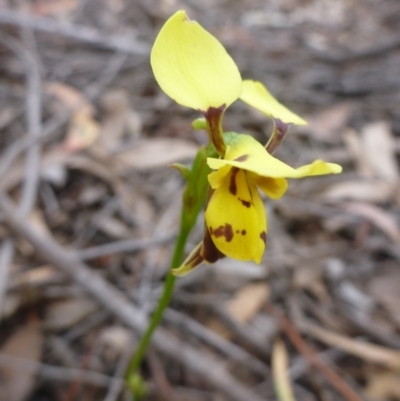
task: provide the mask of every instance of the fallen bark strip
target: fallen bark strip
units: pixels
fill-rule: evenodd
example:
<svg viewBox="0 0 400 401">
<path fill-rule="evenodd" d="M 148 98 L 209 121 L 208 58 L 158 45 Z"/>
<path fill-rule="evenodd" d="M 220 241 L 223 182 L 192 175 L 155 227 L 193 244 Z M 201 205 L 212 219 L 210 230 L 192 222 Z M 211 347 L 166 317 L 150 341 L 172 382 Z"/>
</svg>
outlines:
<svg viewBox="0 0 400 401">
<path fill-rule="evenodd" d="M 15 205 L 7 195 L 0 193 L 0 208 L 3 213 L 2 217 L 11 230 L 32 244 L 35 249 L 45 260 L 69 275 L 73 280 L 83 288 L 107 309 L 138 333 L 143 333 L 147 326 L 147 319 L 143 311 L 133 305 L 127 297 L 101 276 L 92 270 L 78 259 L 72 252 L 68 252 L 55 241 L 52 237 L 46 236 L 38 232 L 25 220 L 19 217 L 16 213 Z M 265 401 L 265 398 L 260 396 L 241 384 L 227 372 L 224 366 L 215 359 L 210 357 L 187 344 L 160 327 L 156 332 L 153 338 L 153 343 L 158 350 L 179 362 L 186 368 L 198 375 L 206 382 L 236 401 Z"/>
</svg>

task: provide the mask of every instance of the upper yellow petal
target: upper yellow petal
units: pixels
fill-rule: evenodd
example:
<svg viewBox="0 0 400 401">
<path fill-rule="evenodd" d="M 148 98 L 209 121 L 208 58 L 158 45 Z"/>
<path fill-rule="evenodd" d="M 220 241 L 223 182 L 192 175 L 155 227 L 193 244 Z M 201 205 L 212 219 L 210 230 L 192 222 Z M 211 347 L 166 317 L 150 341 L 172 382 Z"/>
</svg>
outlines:
<svg viewBox="0 0 400 401">
<path fill-rule="evenodd" d="M 151 63 L 156 80 L 165 93 L 180 104 L 198 110 L 206 111 L 210 107 L 221 107 L 224 103 L 227 107 L 240 97 L 242 83 L 240 73 L 235 63 L 218 40 L 201 27 L 197 22 L 189 20 L 185 12 L 181 10 L 168 19 L 157 37 L 151 52 Z"/>
<path fill-rule="evenodd" d="M 250 80 L 243 80 L 242 93 L 240 99 L 255 108 L 276 119 L 280 119 L 283 123 L 291 123 L 297 125 L 306 125 L 307 122 L 284 106 L 275 99 L 261 82 Z"/>
</svg>

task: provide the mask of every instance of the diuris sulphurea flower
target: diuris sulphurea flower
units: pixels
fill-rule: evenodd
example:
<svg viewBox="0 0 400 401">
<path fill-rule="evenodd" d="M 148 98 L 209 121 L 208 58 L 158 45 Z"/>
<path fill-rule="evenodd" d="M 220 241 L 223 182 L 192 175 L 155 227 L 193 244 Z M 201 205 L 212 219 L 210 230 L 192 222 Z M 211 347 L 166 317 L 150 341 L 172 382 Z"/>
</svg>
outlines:
<svg viewBox="0 0 400 401">
<path fill-rule="evenodd" d="M 272 199 L 279 199 L 287 189 L 287 178 L 297 178 L 341 172 L 341 166 L 317 160 L 311 164 L 295 169 L 273 157 L 273 153 L 283 141 L 290 125 L 307 123 L 277 101 L 259 81 L 243 80 L 235 63 L 221 44 L 195 21 L 190 21 L 184 11 L 177 11 L 164 25 L 157 37 L 151 52 L 151 65 L 156 79 L 163 91 L 181 105 L 195 109 L 205 117 L 193 121 L 193 129 L 206 129 L 210 142 L 207 148 L 200 147 L 190 168 L 181 164 L 173 164 L 187 182 L 183 193 L 180 223 L 168 273 L 165 279 L 162 293 L 148 325 L 127 368 L 126 379 L 128 387 L 134 392 L 141 380 L 137 373 L 153 334 L 161 321 L 165 310 L 171 300 L 176 276 L 187 274 L 202 263 L 212 263 L 225 256 L 260 263 L 266 246 L 267 222 L 264 206 L 259 189 Z M 231 132 L 223 133 L 222 118 L 227 108 L 238 98 L 258 109 L 273 119 L 274 129 L 265 147 L 250 136 Z M 204 239 L 182 263 L 186 243 L 205 202 Z"/>
<path fill-rule="evenodd" d="M 276 100 L 261 82 L 242 79 L 236 64 L 216 38 L 209 33 L 196 22 L 189 19 L 184 11 L 178 11 L 164 24 L 154 44 L 151 54 L 151 64 L 156 79 L 163 91 L 179 104 L 199 111 L 205 118 L 204 126 L 220 158 L 208 157 L 207 164 L 213 170 L 208 177 L 210 190 L 205 212 L 205 232 L 203 241 L 197 246 L 180 267 L 172 270 L 175 275 L 183 275 L 192 270 L 203 262 L 212 263 L 224 256 L 260 263 L 266 246 L 267 224 L 264 206 L 259 189 L 272 199 L 279 199 L 287 189 L 287 178 L 299 178 L 316 175 L 333 174 L 341 172 L 341 166 L 318 160 L 308 165 L 295 169 L 273 157 L 272 154 L 282 142 L 291 124 L 304 125 L 305 121 Z M 274 120 L 274 131 L 265 147 L 248 135 L 229 133 L 224 134 L 222 128 L 222 118 L 227 108 L 238 99 L 261 111 Z"/>
</svg>

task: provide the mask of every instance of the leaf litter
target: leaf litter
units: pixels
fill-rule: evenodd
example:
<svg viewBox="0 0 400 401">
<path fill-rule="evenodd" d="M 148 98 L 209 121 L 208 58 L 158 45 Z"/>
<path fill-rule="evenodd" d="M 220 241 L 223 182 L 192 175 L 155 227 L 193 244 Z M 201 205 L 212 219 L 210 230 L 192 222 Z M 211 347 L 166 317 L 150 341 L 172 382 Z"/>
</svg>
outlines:
<svg viewBox="0 0 400 401">
<path fill-rule="evenodd" d="M 258 77 L 282 101 L 308 120 L 310 125 L 290 132 L 278 156 L 291 165 L 318 157 L 343 164 L 344 173 L 340 176 L 311 179 L 305 183 L 292 183 L 288 197 L 278 201 L 266 200 L 270 215 L 267 251 L 260 265 L 224 259 L 179 281 L 171 308 L 185 321 L 167 318 L 162 327 L 178 339 L 182 347 L 194 346 L 220 363 L 229 366 L 233 376 L 263 399 L 305 400 L 348 399 L 400 400 L 398 389 L 400 366 L 400 276 L 399 109 L 400 71 L 397 54 L 399 6 L 388 0 L 380 3 L 344 0 L 333 3 L 291 0 L 268 3 L 248 0 L 229 4 L 211 1 L 199 6 L 185 0 L 179 4 L 223 41 L 245 75 Z M 18 203 L 25 175 L 25 130 L 24 71 L 9 39 L 20 40 L 19 29 L 29 22 L 36 42 L 35 53 L 41 64 L 43 123 L 38 197 L 26 222 L 70 251 L 111 248 L 88 261 L 91 270 L 128 295 L 130 301 L 148 314 L 155 305 L 167 269 L 177 227 L 182 179 L 169 165 L 174 162 L 189 163 L 205 135 L 191 132 L 190 123 L 197 115 L 166 100 L 157 87 L 142 49 L 133 39 L 127 48 L 126 38 L 138 38 L 150 46 L 163 21 L 177 9 L 177 2 L 130 2 L 122 0 L 113 3 L 78 0 L 33 2 L 25 11 L 27 20 L 10 19 L 10 13 L 23 11 L 0 8 L 1 49 L 0 112 L 0 172 L 6 166 L 0 187 Z M 9 401 L 123 400 L 124 390 L 111 384 L 123 374 L 117 369 L 137 336 L 112 314 L 103 310 L 73 281 L 49 263 L 34 248 L 0 222 L 1 241 L 14 240 L 15 254 L 6 281 L 0 336 L 0 398 Z M 165 385 L 176 399 L 200 400 L 229 399 L 215 379 L 213 388 L 191 370 L 183 370 L 180 361 L 155 351 L 155 357 L 147 360 L 142 373 L 149 387 L 148 400 L 163 400 L 159 387 Z M 227 119 L 227 130 L 239 128 L 265 142 L 270 125 L 243 106 L 235 105 Z M 189 241 L 195 245 L 202 237 L 203 224 L 200 220 Z M 292 324 L 284 330 L 268 303 Z M 312 349 L 311 355 L 294 341 L 297 335 Z M 333 369 L 337 376 L 331 376 L 321 363 Z M 246 363 L 238 363 L 238 357 L 250 356 Z M 297 367 L 295 376 L 290 377 L 291 367 Z M 112 252 L 122 245 L 125 252 Z"/>
</svg>

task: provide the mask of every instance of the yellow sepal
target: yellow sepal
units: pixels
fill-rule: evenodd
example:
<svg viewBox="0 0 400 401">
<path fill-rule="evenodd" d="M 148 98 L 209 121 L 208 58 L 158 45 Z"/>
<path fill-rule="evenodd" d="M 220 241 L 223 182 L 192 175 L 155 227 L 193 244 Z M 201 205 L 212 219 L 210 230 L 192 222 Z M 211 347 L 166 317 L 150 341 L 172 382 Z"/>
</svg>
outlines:
<svg viewBox="0 0 400 401">
<path fill-rule="evenodd" d="M 210 107 L 218 108 L 224 105 L 227 107 L 240 97 L 242 82 L 240 73 L 235 63 L 218 40 L 201 27 L 197 22 L 189 20 L 185 12 L 181 10 L 168 19 L 157 37 L 151 52 L 151 64 L 156 79 L 163 91 L 178 103 L 197 110 L 206 111 Z"/>
</svg>

